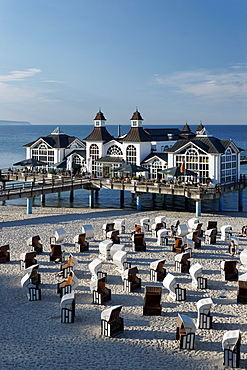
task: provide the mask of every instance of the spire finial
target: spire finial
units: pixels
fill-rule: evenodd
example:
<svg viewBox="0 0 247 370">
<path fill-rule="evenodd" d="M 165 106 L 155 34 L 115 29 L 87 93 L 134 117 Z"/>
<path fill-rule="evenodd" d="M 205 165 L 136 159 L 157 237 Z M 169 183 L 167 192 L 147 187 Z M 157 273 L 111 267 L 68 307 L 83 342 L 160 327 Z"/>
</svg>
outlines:
<svg viewBox="0 0 247 370">
<path fill-rule="evenodd" d="M 99 107 L 99 112 L 101 112 L 101 107 Z"/>
<path fill-rule="evenodd" d="M 138 106 L 136 106 L 136 112 L 138 112 Z"/>
</svg>

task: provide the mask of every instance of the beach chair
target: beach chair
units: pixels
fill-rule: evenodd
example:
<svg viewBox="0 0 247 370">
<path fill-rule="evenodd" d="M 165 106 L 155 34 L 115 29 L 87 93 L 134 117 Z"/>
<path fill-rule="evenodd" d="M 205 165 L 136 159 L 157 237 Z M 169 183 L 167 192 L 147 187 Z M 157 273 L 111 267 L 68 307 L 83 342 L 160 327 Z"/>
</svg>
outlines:
<svg viewBox="0 0 247 370">
<path fill-rule="evenodd" d="M 162 306 L 161 303 L 161 299 L 162 289 L 161 287 L 147 286 L 145 288 L 145 293 L 143 311 L 143 315 L 161 315 Z"/>
<path fill-rule="evenodd" d="M 102 269 L 102 261 L 99 259 L 94 259 L 93 261 L 88 264 L 89 271 L 91 272 L 91 280 L 96 280 L 103 277 L 107 277 L 107 273 L 103 272 Z"/>
<path fill-rule="evenodd" d="M 162 228 L 166 228 L 166 217 L 164 216 L 156 216 L 155 219 L 155 224 L 163 223 L 162 224 Z"/>
<path fill-rule="evenodd" d="M 75 270 L 75 269 L 78 265 L 78 260 L 70 253 L 68 260 L 66 263 L 61 264 L 60 269 L 60 270 L 62 273 L 63 278 L 67 278 L 70 272 Z"/>
<path fill-rule="evenodd" d="M 184 251 L 184 241 L 182 237 L 179 237 L 175 236 L 174 238 L 174 242 L 172 246 L 172 251 L 176 253 L 177 254 L 183 253 Z"/>
<path fill-rule="evenodd" d="M 188 228 L 186 224 L 179 224 L 177 228 L 177 231 L 176 236 L 179 237 L 183 238 L 187 236 L 185 235 L 187 235 L 189 231 L 188 232 Z"/>
<path fill-rule="evenodd" d="M 81 232 L 86 235 L 85 236 L 87 241 L 94 241 L 94 229 L 92 225 L 82 225 L 82 229 Z"/>
<path fill-rule="evenodd" d="M 200 223 L 198 218 L 192 218 L 188 220 L 189 233 L 190 232 L 195 232 L 196 230 L 198 238 L 199 237 L 202 237 L 203 235 L 202 225 L 204 224 Z"/>
<path fill-rule="evenodd" d="M 0 247 L 0 263 L 10 262 L 8 261 L 10 261 L 10 257 L 9 244 L 1 246 Z"/>
<path fill-rule="evenodd" d="M 186 289 L 180 287 L 176 280 L 176 279 L 172 274 L 168 273 L 164 279 L 163 281 L 163 285 L 169 292 L 169 296 L 172 300 L 177 301 L 182 301 L 186 300 Z"/>
<path fill-rule="evenodd" d="M 112 257 L 111 256 L 110 252 L 111 248 L 113 245 L 113 241 L 109 239 L 107 239 L 105 240 L 100 242 L 99 245 L 99 258 L 108 261 L 110 261 Z"/>
<path fill-rule="evenodd" d="M 112 240 L 113 244 L 120 244 L 119 230 L 114 230 L 107 232 L 107 239 L 108 239 Z"/>
<path fill-rule="evenodd" d="M 40 238 L 38 234 L 37 236 L 33 236 L 27 239 L 27 246 L 30 247 L 31 247 L 31 251 L 36 252 L 38 255 L 38 253 L 42 253 L 43 251 L 43 247 L 41 241 L 40 243 Z"/>
<path fill-rule="evenodd" d="M 161 228 L 165 228 L 163 225 L 163 223 L 154 223 L 156 224 L 152 224 L 151 227 L 152 237 L 156 237 L 157 239 L 157 234 L 158 230 L 163 229 Z"/>
<path fill-rule="evenodd" d="M 36 252 L 25 252 L 27 253 L 22 253 L 20 256 L 20 268 L 22 269 L 26 269 L 31 266 L 37 264 L 37 260 L 35 259 L 36 255 Z"/>
<path fill-rule="evenodd" d="M 213 302 L 211 298 L 202 298 L 204 299 L 200 299 L 197 303 L 197 309 L 198 313 L 197 320 L 197 328 L 202 329 L 211 329 L 212 327 L 212 317 L 210 313 L 211 305 L 212 307 Z"/>
<path fill-rule="evenodd" d="M 38 288 L 41 281 L 41 277 L 39 272 L 38 274 L 39 264 L 34 264 L 24 270 L 24 274 L 28 274 L 31 284 L 33 284 L 37 286 Z"/>
<path fill-rule="evenodd" d="M 79 283 L 77 278 L 73 271 L 71 271 L 68 276 L 68 278 L 60 283 L 57 284 L 57 293 L 60 294 L 60 298 L 62 298 L 65 294 L 70 293 L 77 288 L 78 284 Z"/>
<path fill-rule="evenodd" d="M 141 289 L 141 278 L 140 278 L 135 275 L 139 272 L 138 271 L 137 267 L 132 267 L 123 271 L 122 275 L 123 281 L 123 287 L 124 291 L 130 292 L 129 293 L 139 289 Z"/>
<path fill-rule="evenodd" d="M 83 234 L 79 234 L 74 237 L 74 241 L 76 252 L 80 253 L 81 252 L 88 251 L 89 249 L 89 243 L 90 242 L 86 241 L 86 235 L 84 232 Z"/>
<path fill-rule="evenodd" d="M 30 277 L 29 273 L 26 273 L 21 280 L 21 284 L 25 294 L 26 294 L 28 300 L 31 301 L 41 300 L 41 289 L 40 289 L 38 284 L 32 282 L 32 280 Z"/>
<path fill-rule="evenodd" d="M 223 364 L 224 366 L 228 366 L 232 368 L 238 368 L 240 364 L 240 353 L 241 339 L 240 330 L 231 330 L 224 333 L 224 334 L 222 342 L 222 346 L 224 353 L 224 360 Z"/>
<path fill-rule="evenodd" d="M 223 280 L 238 280 L 238 269 L 236 268 L 237 264 L 237 261 L 235 260 L 229 260 L 225 261 L 221 261 L 221 275 Z"/>
<path fill-rule="evenodd" d="M 127 261 L 127 252 L 122 250 L 118 250 L 113 256 L 112 262 L 116 265 L 116 269 L 121 275 L 127 268 L 128 270 L 131 266 L 131 263 Z"/>
<path fill-rule="evenodd" d="M 105 239 L 107 237 L 107 233 L 110 231 L 114 230 L 114 222 L 110 222 L 103 224 L 102 229 L 103 238 Z"/>
<path fill-rule="evenodd" d="M 207 226 L 207 230 L 214 229 L 216 229 L 216 236 L 217 234 L 217 221 L 208 221 Z"/>
<path fill-rule="evenodd" d="M 157 245 L 160 246 L 167 246 L 168 244 L 168 232 L 170 232 L 166 229 L 161 229 L 157 231 Z"/>
<path fill-rule="evenodd" d="M 189 257 L 190 259 L 190 253 L 186 252 L 183 253 L 175 255 L 175 271 L 177 272 L 181 272 L 181 273 L 185 272 L 189 272 L 190 264 Z"/>
<path fill-rule="evenodd" d="M 180 314 L 178 313 L 177 321 L 176 340 L 178 340 L 179 341 L 180 349 L 194 349 L 195 335 L 196 327 L 194 323 L 191 318 L 186 315 Z"/>
<path fill-rule="evenodd" d="M 205 241 L 204 239 L 205 244 L 216 244 L 216 237 L 217 233 L 216 228 L 211 228 L 213 229 L 209 229 L 205 231 Z"/>
<path fill-rule="evenodd" d="M 91 281 L 90 285 L 90 289 L 93 294 L 93 303 L 96 304 L 101 305 L 110 300 L 111 300 L 111 289 L 105 287 L 106 279 L 106 277 L 103 277 L 96 280 Z"/>
<path fill-rule="evenodd" d="M 65 254 L 64 250 L 64 246 L 61 244 L 51 244 L 50 261 L 53 261 L 57 263 L 62 262 L 64 262 Z"/>
<path fill-rule="evenodd" d="M 74 323 L 75 311 L 75 294 L 73 293 L 68 293 L 64 295 L 63 295 L 61 299 L 60 305 L 61 309 L 61 323 Z"/>
<path fill-rule="evenodd" d="M 221 240 L 225 241 L 229 241 L 231 236 L 232 236 L 232 226 L 230 225 L 225 225 L 220 228 L 221 232 Z"/>
<path fill-rule="evenodd" d="M 150 219 L 148 218 L 144 218 L 140 219 L 140 224 L 143 232 L 148 232 L 150 227 Z"/>
<path fill-rule="evenodd" d="M 244 274 L 240 275 L 238 281 L 237 301 L 239 303 L 247 303 L 247 273 Z"/>
<path fill-rule="evenodd" d="M 113 244 L 110 249 L 111 262 L 113 262 L 113 258 L 114 254 L 118 252 L 119 251 L 124 251 L 125 249 L 125 245 L 123 244 Z"/>
<path fill-rule="evenodd" d="M 136 251 L 146 251 L 146 244 L 144 238 L 144 233 L 134 233 L 132 236 L 132 246 L 135 252 Z"/>
<path fill-rule="evenodd" d="M 240 254 L 240 256 L 239 254 L 241 264 L 245 267 L 247 267 L 247 249 L 244 249 Z"/>
<path fill-rule="evenodd" d="M 163 281 L 166 275 L 166 270 L 164 267 L 165 259 L 159 259 L 161 260 L 157 260 L 150 263 L 150 280 L 153 281 Z"/>
<path fill-rule="evenodd" d="M 193 250 L 196 249 L 200 248 L 201 246 L 201 239 L 198 238 L 198 231 L 193 231 L 187 234 L 187 240 L 190 239 L 193 243 Z"/>
<path fill-rule="evenodd" d="M 101 335 L 105 336 L 110 337 L 116 336 L 124 331 L 124 322 L 123 318 L 119 316 L 120 312 L 121 312 L 122 306 L 118 305 L 117 306 L 113 306 L 101 312 Z"/>
<path fill-rule="evenodd" d="M 55 230 L 54 235 L 50 237 L 50 244 L 58 244 L 63 242 L 67 234 L 65 230 L 62 228 Z"/>
<path fill-rule="evenodd" d="M 207 278 L 203 278 L 202 275 L 202 267 L 198 262 L 190 267 L 189 272 L 192 278 L 192 285 L 197 289 L 207 289 Z"/>
<path fill-rule="evenodd" d="M 120 235 L 121 234 L 124 234 L 125 232 L 125 220 L 123 219 L 116 219 L 112 222 L 114 222 L 114 228 L 115 230 L 119 230 Z"/>
</svg>

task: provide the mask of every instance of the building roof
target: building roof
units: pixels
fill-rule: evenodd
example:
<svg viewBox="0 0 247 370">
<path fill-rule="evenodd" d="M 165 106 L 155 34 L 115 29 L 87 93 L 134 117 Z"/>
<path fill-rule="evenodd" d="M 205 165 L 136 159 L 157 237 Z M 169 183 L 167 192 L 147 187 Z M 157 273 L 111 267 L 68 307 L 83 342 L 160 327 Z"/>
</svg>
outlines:
<svg viewBox="0 0 247 370">
<path fill-rule="evenodd" d="M 84 144 L 82 141 L 77 138 L 73 136 L 70 136 L 61 131 L 59 128 L 57 128 L 49 135 L 44 137 L 40 137 L 34 141 L 27 144 L 23 145 L 23 147 L 30 147 L 40 140 L 42 140 L 47 143 L 50 147 L 55 148 L 67 148 L 73 141 L 78 140 L 83 144 Z"/>
<path fill-rule="evenodd" d="M 64 157 L 64 159 L 74 154 L 77 154 L 82 157 L 86 159 L 86 150 L 78 149 L 74 149 L 74 150 L 69 153 L 69 154 Z"/>
<path fill-rule="evenodd" d="M 139 111 L 137 109 L 133 114 L 131 120 L 142 120 L 143 122 L 143 119 Z"/>
<path fill-rule="evenodd" d="M 152 138 L 150 134 L 145 130 L 141 127 L 131 127 L 130 131 L 124 136 L 119 139 L 123 142 L 151 142 L 152 140 Z"/>
<path fill-rule="evenodd" d="M 164 153 L 152 152 L 153 153 L 149 153 L 148 156 L 141 162 L 143 163 L 150 160 L 151 159 L 157 157 L 167 162 L 168 158 L 168 153 Z"/>
<path fill-rule="evenodd" d="M 217 154 L 224 153 L 226 149 L 232 142 L 231 140 L 221 140 L 216 138 L 212 136 L 197 136 L 194 138 L 189 140 L 183 139 L 178 140 L 172 147 L 166 150 L 166 152 L 175 152 L 177 151 L 188 143 L 192 143 L 204 151 L 208 153 L 213 153 Z"/>
<path fill-rule="evenodd" d="M 96 162 L 105 163 L 123 163 L 123 159 L 122 157 L 112 156 L 105 156 L 107 157 L 102 157 L 96 160 Z"/>
<path fill-rule="evenodd" d="M 172 135 L 172 140 L 178 140 L 181 133 L 181 130 L 180 130 L 176 128 L 145 128 L 145 130 L 151 137 L 150 141 L 168 141 L 169 139 L 169 138 L 168 134 Z"/>
<path fill-rule="evenodd" d="M 90 141 L 99 141 L 104 142 L 104 143 L 114 139 L 114 137 L 107 131 L 106 127 L 94 127 L 93 131 L 83 140 Z"/>
<path fill-rule="evenodd" d="M 106 122 L 106 118 L 105 118 L 103 113 L 99 110 L 99 111 L 96 115 L 94 119 L 95 120 L 105 120 Z"/>
</svg>

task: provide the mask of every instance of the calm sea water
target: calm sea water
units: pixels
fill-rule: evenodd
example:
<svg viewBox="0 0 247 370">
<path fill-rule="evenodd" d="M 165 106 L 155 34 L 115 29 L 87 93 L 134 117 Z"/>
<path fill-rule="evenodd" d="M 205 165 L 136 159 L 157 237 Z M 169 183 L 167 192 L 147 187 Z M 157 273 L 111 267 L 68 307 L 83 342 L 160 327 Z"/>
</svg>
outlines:
<svg viewBox="0 0 247 370">
<path fill-rule="evenodd" d="M 58 125 L 38 125 L 16 126 L 10 126 L 0 126 L 0 136 L 1 140 L 0 151 L 0 168 L 5 168 L 12 167 L 13 163 L 26 158 L 24 145 L 35 140 L 41 136 L 48 136 Z M 247 138 L 246 134 L 247 125 L 207 125 L 208 134 L 221 139 L 232 139 L 237 146 L 243 149 L 242 155 L 247 155 Z M 46 206 L 65 207 L 88 207 L 88 192 L 85 190 L 77 190 L 74 194 L 74 202 L 71 204 L 69 200 L 69 192 L 64 192 L 59 195 L 55 194 L 46 195 Z M 102 208 L 106 208 L 110 206 L 113 208 L 119 208 L 119 191 L 101 189 L 97 200 L 95 206 Z M 93 125 L 61 125 L 60 127 L 66 134 L 77 137 L 83 140 L 93 129 Z M 160 209 L 164 208 L 162 196 L 157 194 L 154 200 L 151 194 L 147 194 L 142 197 L 142 202 L 143 210 Z M 184 198 L 167 196 L 165 209 L 170 210 L 176 209 L 182 211 L 184 210 Z M 237 193 L 231 193 L 224 197 L 224 207 L 226 211 L 236 211 L 238 203 Z M 202 212 L 218 211 L 218 202 L 207 201 L 202 203 Z M 136 209 L 135 197 L 130 193 L 125 191 L 125 208 Z M 108 125 L 107 129 L 113 136 L 117 137 L 118 125 Z M 8 201 L 4 204 L 21 205 L 26 205 L 26 199 L 20 199 L 18 200 Z M 130 125 L 121 125 L 121 134 L 127 133 L 130 129 Z M 244 211 L 247 211 L 247 191 L 244 191 Z M 188 205 L 190 211 L 194 211 L 195 205 L 193 201 L 189 200 Z M 241 165 L 241 173 L 247 174 L 247 165 Z M 34 198 L 34 206 L 40 206 L 40 198 Z M 177 127 L 182 129 L 183 125 L 177 126 L 166 125 L 161 127 Z M 190 125 L 192 131 L 196 131 L 197 126 Z M 152 126 L 153 128 L 162 126 Z"/>
</svg>

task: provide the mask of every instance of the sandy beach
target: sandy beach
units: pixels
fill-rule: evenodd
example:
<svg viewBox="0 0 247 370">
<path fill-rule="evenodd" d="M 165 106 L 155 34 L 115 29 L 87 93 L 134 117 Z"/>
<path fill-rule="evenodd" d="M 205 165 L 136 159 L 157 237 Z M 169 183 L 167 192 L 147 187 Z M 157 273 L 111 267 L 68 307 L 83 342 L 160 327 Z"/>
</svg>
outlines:
<svg viewBox="0 0 247 370">
<path fill-rule="evenodd" d="M 156 239 L 147 232 L 145 237 L 147 248 L 147 252 L 133 252 L 129 234 L 134 229 L 134 224 L 144 217 L 149 217 L 152 225 L 156 216 L 161 215 L 166 216 L 167 225 L 177 218 L 183 225 L 195 214 L 161 211 L 143 212 L 107 209 L 94 209 L 34 207 L 31 215 L 26 215 L 26 207 L 10 206 L 1 206 L 1 219 L 0 244 L 10 244 L 11 262 L 0 264 L 0 281 L 1 299 L 0 303 L 1 321 L 1 343 L 2 353 L 1 368 L 5 370 L 20 369 L 104 369 L 108 370 L 127 369 L 224 369 L 223 362 L 222 337 L 227 330 L 240 329 L 242 338 L 240 369 L 247 369 L 247 304 L 237 304 L 237 281 L 223 281 L 220 274 L 220 260 L 229 259 L 228 244 L 217 236 L 217 244 L 207 245 L 202 242 L 201 248 L 194 251 L 191 260 L 191 264 L 198 262 L 203 266 L 203 276 L 208 278 L 208 290 L 197 290 L 192 286 L 190 275 L 174 272 L 174 254 L 171 250 L 171 238 L 168 246 L 157 246 Z M 124 218 L 126 222 L 126 233 L 121 235 L 121 243 L 125 244 L 129 261 L 140 270 L 138 275 L 142 280 L 142 289 L 132 293 L 123 292 L 121 277 L 111 262 L 103 262 L 103 271 L 107 273 L 107 287 L 111 288 L 112 299 L 104 305 L 92 305 L 92 295 L 89 288 L 91 275 L 87 265 L 98 256 L 98 245 L 102 239 L 102 224 L 117 218 Z M 56 291 L 56 284 L 62 279 L 57 276 L 59 265 L 49 261 L 49 239 L 58 228 L 65 228 L 67 235 L 65 241 L 66 261 L 70 252 L 78 259 L 79 264 L 75 272 L 80 284 L 76 290 L 76 315 L 74 324 L 61 324 L 60 319 L 60 298 Z M 163 287 L 161 316 L 143 316 L 144 287 L 147 285 L 162 286 L 162 282 L 151 282 L 149 275 L 149 263 L 160 258 L 166 258 L 165 269 L 174 275 L 181 286 L 187 290 L 187 299 L 183 302 L 174 302 L 168 296 L 168 291 Z M 179 344 L 175 339 L 177 313 L 187 314 L 196 323 L 197 315 L 196 301 L 205 297 L 211 297 L 213 301 L 211 312 L 213 319 L 213 327 L 209 330 L 196 329 L 195 350 L 179 350 Z M 44 252 L 37 255 L 37 260 L 40 265 L 42 300 L 29 302 L 21 287 L 23 272 L 20 268 L 20 253 L 30 251 L 25 242 L 29 236 L 39 235 L 43 244 Z M 124 319 L 124 332 L 115 338 L 102 337 L 100 333 L 100 318 L 102 310 L 112 305 L 123 305 L 121 315 Z M 218 231 L 222 225 L 231 224 L 235 235 L 240 232 L 243 225 L 247 223 L 246 213 L 228 212 L 213 214 L 204 214 L 199 218 L 204 230 L 208 220 L 218 221 Z M 90 242 L 89 252 L 76 253 L 73 241 L 74 236 L 82 231 L 80 226 L 90 224 L 94 227 L 95 241 Z M 240 252 L 247 247 L 247 238 L 240 238 Z M 225 298 L 218 297 L 223 289 L 227 290 Z M 247 271 L 240 268 L 239 274 Z M 239 254 L 234 257 L 239 261 Z"/>
</svg>

